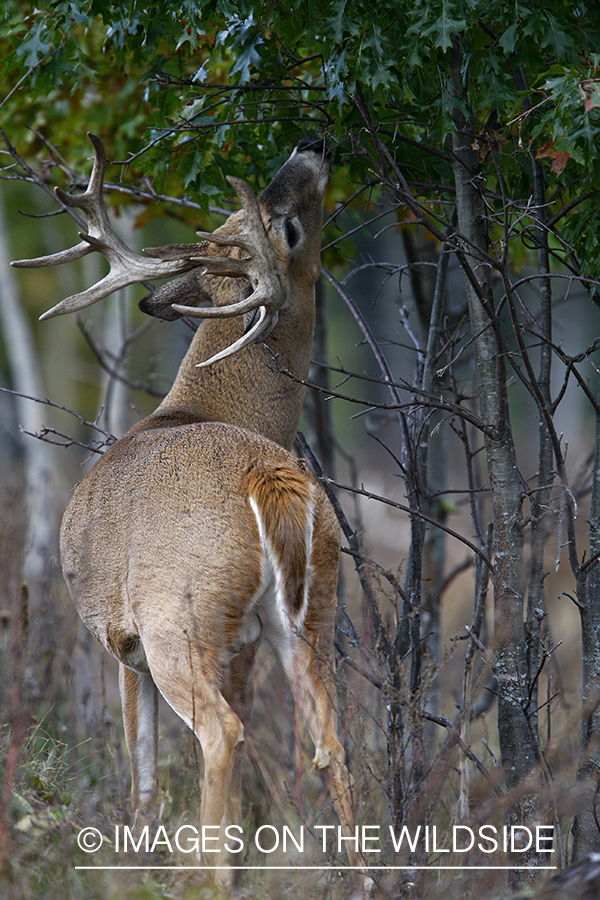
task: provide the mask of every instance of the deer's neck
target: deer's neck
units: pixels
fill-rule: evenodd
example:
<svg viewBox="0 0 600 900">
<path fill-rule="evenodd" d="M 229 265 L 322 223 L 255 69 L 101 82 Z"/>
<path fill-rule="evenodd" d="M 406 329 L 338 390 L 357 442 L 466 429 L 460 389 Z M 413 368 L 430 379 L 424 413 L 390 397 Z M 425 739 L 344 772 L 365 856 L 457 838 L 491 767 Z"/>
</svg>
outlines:
<svg viewBox="0 0 600 900">
<path fill-rule="evenodd" d="M 264 342 L 253 345 L 206 368 L 197 369 L 197 365 L 237 339 L 241 334 L 242 324 L 240 319 L 206 320 L 198 330 L 176 376 L 173 386 L 154 414 L 137 427 L 166 427 L 196 421 L 218 421 L 237 425 L 265 436 L 286 448 L 291 449 L 297 430 L 304 398 L 304 386 L 293 379 L 306 380 L 310 363 L 312 337 L 314 326 L 314 297 L 301 314 L 289 308 L 281 312 L 278 324 Z"/>
</svg>

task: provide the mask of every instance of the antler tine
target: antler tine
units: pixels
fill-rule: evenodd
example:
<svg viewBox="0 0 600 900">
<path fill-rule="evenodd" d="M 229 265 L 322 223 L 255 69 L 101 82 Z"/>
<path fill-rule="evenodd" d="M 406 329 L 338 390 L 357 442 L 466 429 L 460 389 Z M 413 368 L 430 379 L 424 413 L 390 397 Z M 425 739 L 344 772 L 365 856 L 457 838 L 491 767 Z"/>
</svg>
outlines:
<svg viewBox="0 0 600 900">
<path fill-rule="evenodd" d="M 103 182 L 106 163 L 106 156 L 104 146 L 98 137 L 88 131 L 88 136 L 94 147 L 94 161 L 92 173 L 86 191 L 79 195 L 69 195 L 57 186 L 54 190 L 59 199 L 66 207 L 82 209 L 88 221 L 88 229 L 91 234 L 95 225 L 95 230 L 100 233 L 100 223 L 106 223 L 110 226 L 102 195 Z M 10 262 L 12 266 L 26 268 L 52 266 L 80 258 L 96 249 L 89 241 L 83 239 L 80 243 L 63 251 L 37 258 L 19 260 Z"/>
<path fill-rule="evenodd" d="M 179 275 L 197 266 L 190 256 L 197 250 L 197 245 L 181 246 L 181 255 L 175 259 L 160 259 L 160 248 L 156 248 L 158 259 L 141 255 L 130 249 L 113 229 L 103 198 L 103 183 L 106 164 L 106 156 L 104 146 L 98 137 L 88 132 L 88 136 L 94 148 L 94 165 L 86 191 L 78 195 L 70 195 L 55 187 L 55 193 L 64 205 L 82 210 L 88 222 L 88 233 L 79 232 L 82 241 L 73 247 L 45 257 L 15 261 L 10 264 L 17 267 L 39 267 L 59 264 L 80 258 L 93 251 L 100 251 L 109 262 L 110 270 L 106 276 L 87 290 L 67 297 L 41 316 L 42 320 L 81 309 L 130 284 Z"/>
<path fill-rule="evenodd" d="M 77 195 L 69 195 L 57 186 L 55 192 L 61 202 L 70 207 L 80 209 L 85 214 L 88 224 L 88 230 L 91 235 L 97 233 L 97 237 L 104 232 L 113 231 L 103 198 L 103 186 L 106 163 L 106 152 L 101 140 L 89 131 L 87 135 L 94 148 L 94 160 L 92 172 L 85 192 Z M 88 246 L 88 251 L 95 248 Z"/>
<path fill-rule="evenodd" d="M 234 354 L 245 347 L 267 336 L 277 322 L 278 318 L 278 312 L 275 312 L 273 316 L 269 316 L 264 306 L 261 306 L 258 311 L 258 317 L 252 326 L 236 341 L 218 353 L 206 360 L 196 364 L 197 368 L 207 367 L 216 362 Z"/>
<path fill-rule="evenodd" d="M 230 317 L 253 313 L 251 320 L 252 325 L 239 340 L 216 355 L 198 366 L 205 366 L 233 354 L 264 336 L 274 327 L 280 310 L 287 299 L 286 283 L 264 225 L 256 196 L 250 187 L 241 179 L 228 175 L 228 180 L 235 190 L 244 210 L 244 226 L 241 233 L 233 235 L 197 233 L 200 238 L 222 246 L 237 246 L 247 252 L 250 258 L 244 261 L 227 257 L 194 257 L 194 262 L 204 267 L 204 273 L 234 277 L 246 276 L 253 287 L 252 295 L 238 302 L 227 306 L 202 308 L 173 304 L 173 309 L 180 314 L 201 318 Z"/>
</svg>

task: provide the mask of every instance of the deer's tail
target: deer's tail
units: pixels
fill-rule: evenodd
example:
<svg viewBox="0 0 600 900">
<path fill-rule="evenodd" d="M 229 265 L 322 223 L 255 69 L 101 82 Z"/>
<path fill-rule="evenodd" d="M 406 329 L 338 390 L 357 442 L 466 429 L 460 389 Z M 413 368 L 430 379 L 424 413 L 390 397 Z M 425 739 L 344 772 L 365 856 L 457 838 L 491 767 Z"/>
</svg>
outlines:
<svg viewBox="0 0 600 900">
<path fill-rule="evenodd" d="M 246 487 L 249 504 L 256 518 L 265 561 L 269 564 L 274 576 L 278 603 L 296 625 L 301 623 L 306 611 L 311 578 L 311 568 L 310 564 L 315 520 L 315 484 L 300 468 L 284 465 L 255 464 L 246 473 Z"/>
</svg>

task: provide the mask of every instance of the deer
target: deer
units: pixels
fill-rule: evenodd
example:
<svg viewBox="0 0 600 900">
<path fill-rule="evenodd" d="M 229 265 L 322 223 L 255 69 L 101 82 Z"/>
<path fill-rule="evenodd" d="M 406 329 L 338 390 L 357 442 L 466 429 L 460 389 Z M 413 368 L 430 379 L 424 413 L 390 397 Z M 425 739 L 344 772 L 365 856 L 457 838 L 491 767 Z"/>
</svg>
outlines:
<svg viewBox="0 0 600 900">
<path fill-rule="evenodd" d="M 340 546 L 338 521 L 324 491 L 305 463 L 290 453 L 297 432 L 310 360 L 315 310 L 315 284 L 319 276 L 323 197 L 332 164 L 323 140 L 304 138 L 258 198 L 244 180 L 228 177 L 242 206 L 212 233 L 197 232 L 200 242 L 132 251 L 113 229 L 103 198 L 106 155 L 101 139 L 89 134 L 94 148 L 93 170 L 84 194 L 69 194 L 55 188 L 62 205 L 83 211 L 89 225 L 79 244 L 50 256 L 13 262 L 22 267 L 57 265 L 98 250 L 109 260 L 110 272 L 95 285 L 56 304 L 41 319 L 81 310 L 127 284 L 175 278 L 152 290 L 139 304 L 144 312 L 170 321 L 186 315 L 202 319 L 168 394 L 153 412 L 111 445 L 75 490 L 63 518 L 60 533 L 61 564 L 69 592 L 83 623 L 118 662 L 125 738 L 131 767 L 131 801 L 135 822 L 152 821 L 157 813 L 158 692 L 193 732 L 201 745 L 204 763 L 199 825 L 220 833 L 213 877 L 224 887 L 234 884 L 234 861 L 224 842 L 225 827 L 242 825 L 241 787 L 244 738 L 253 706 L 253 666 L 259 644 L 264 638 L 280 661 L 315 748 L 313 767 L 323 772 L 344 835 L 354 836 L 353 783 L 337 733 L 334 633 Z M 350 840 L 347 853 L 362 894 L 373 890 L 363 856 Z"/>
</svg>

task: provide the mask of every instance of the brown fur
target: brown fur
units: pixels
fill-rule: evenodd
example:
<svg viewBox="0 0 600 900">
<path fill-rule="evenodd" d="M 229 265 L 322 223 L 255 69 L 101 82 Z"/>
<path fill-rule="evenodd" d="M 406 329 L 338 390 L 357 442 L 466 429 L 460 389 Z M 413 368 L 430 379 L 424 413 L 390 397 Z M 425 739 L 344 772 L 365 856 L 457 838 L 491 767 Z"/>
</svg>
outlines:
<svg viewBox="0 0 600 900">
<path fill-rule="evenodd" d="M 249 468 L 242 487 L 256 503 L 279 568 L 284 574 L 284 586 L 285 602 L 289 613 L 294 620 L 301 611 L 307 588 L 310 549 L 307 545 L 307 529 L 313 514 L 312 485 L 303 473 L 288 467 L 268 467 L 260 462 Z"/>
</svg>

